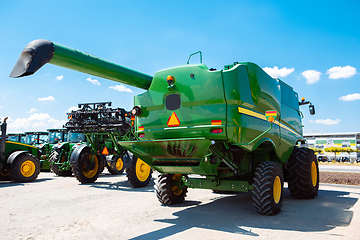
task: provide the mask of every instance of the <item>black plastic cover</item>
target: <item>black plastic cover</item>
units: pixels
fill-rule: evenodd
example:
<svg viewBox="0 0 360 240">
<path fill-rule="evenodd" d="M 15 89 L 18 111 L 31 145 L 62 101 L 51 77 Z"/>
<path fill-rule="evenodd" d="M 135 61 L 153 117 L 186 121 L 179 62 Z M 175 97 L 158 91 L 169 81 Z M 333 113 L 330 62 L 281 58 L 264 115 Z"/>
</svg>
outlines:
<svg viewBox="0 0 360 240">
<path fill-rule="evenodd" d="M 176 110 L 180 108 L 181 102 L 180 95 L 178 94 L 171 94 L 167 96 L 166 97 L 165 103 L 166 105 L 166 109 L 168 110 L 172 110 L 170 111 Z"/>
<path fill-rule="evenodd" d="M 39 39 L 40 40 L 35 40 L 29 43 L 25 48 L 21 54 L 12 71 L 10 77 L 16 78 L 26 76 L 33 74 L 44 65 L 49 62 L 53 58 L 54 52 L 54 46 L 53 42 L 47 40 Z"/>
</svg>

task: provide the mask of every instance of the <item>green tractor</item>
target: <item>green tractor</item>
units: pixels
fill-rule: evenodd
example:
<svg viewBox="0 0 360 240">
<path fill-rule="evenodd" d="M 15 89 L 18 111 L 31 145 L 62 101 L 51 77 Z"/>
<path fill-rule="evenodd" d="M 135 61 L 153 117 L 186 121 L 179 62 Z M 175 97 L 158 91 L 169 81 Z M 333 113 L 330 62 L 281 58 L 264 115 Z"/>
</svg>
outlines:
<svg viewBox="0 0 360 240">
<path fill-rule="evenodd" d="M 51 169 L 57 176 L 71 176 L 72 174 L 71 166 L 70 161 L 71 155 L 76 148 L 83 145 L 87 145 L 86 138 L 83 134 L 70 131 L 69 131 L 67 135 L 67 140 L 58 143 L 54 145 L 53 145 L 51 154 L 49 158 Z"/>
<path fill-rule="evenodd" d="M 11 133 L 7 134 L 7 140 L 10 141 L 16 142 L 25 143 L 26 134 L 24 133 Z"/>
<path fill-rule="evenodd" d="M 50 154 L 51 156 L 53 146 L 58 143 L 61 142 L 65 141 L 67 138 L 67 130 L 65 129 L 48 129 L 47 132 L 48 132 L 48 136 L 46 142 L 39 144 L 34 145 L 39 149 L 41 153 L 40 164 L 42 170 L 45 171 L 50 171 L 51 167 L 50 160 Z M 39 139 L 44 138 L 45 135 L 39 135 Z M 35 135 L 39 133 L 37 131 Z"/>
<path fill-rule="evenodd" d="M 48 144 L 49 132 L 39 131 L 36 131 L 32 132 L 25 132 L 25 143 L 37 147 L 41 153 L 40 161 L 40 165 L 41 171 L 50 171 L 50 162 L 48 161 L 50 153 L 48 146 Z"/>
<path fill-rule="evenodd" d="M 44 40 L 37 40 L 28 44 L 23 51 L 10 76 L 20 77 L 32 74 L 45 64 L 49 63 L 145 89 L 144 93 L 135 97 L 132 113 L 136 117 L 134 124 L 136 141 L 118 141 L 121 146 L 140 158 L 152 168 L 160 172 L 155 188 L 158 199 L 164 206 L 184 202 L 188 188 L 210 189 L 219 192 L 227 191 L 240 192 L 252 191 L 253 204 L 258 213 L 266 215 L 274 215 L 280 212 L 283 199 L 283 183 L 288 181 L 288 188 L 292 196 L 300 198 L 313 198 L 317 196 L 319 185 L 319 175 L 318 162 L 312 149 L 305 148 L 302 125 L 303 114 L 299 109 L 300 105 L 309 104 L 310 113 L 315 114 L 314 106 L 303 98 L 299 103 L 299 97 L 292 87 L 277 78 L 272 78 L 257 65 L 250 62 L 237 62 L 225 66 L 220 70 L 209 68 L 204 64 L 189 64 L 189 56 L 188 64 L 159 71 L 151 76 L 117 65 L 85 53 Z"/>
<path fill-rule="evenodd" d="M 68 114 L 69 121 L 64 125 L 68 130 L 81 133 L 86 136 L 88 144 L 85 144 L 75 149 L 71 156 L 71 164 L 72 170 L 76 178 L 82 183 L 94 183 L 106 165 L 111 174 L 122 174 L 126 168 L 127 177 L 131 185 L 136 188 L 147 186 L 151 180 L 152 172 L 150 166 L 129 152 L 118 144 L 119 141 L 130 140 L 135 140 L 131 130 L 131 114 L 120 108 L 110 108 L 112 102 L 102 102 L 98 103 L 86 103 L 77 105 L 79 109 Z"/>
<path fill-rule="evenodd" d="M 40 153 L 36 147 L 22 143 L 13 141 L 6 141 L 6 135 L 7 125 L 6 121 L 7 119 L 6 117 L 1 125 L 0 159 L 0 180 L 2 181 L 11 180 L 17 182 L 30 182 L 34 181 L 37 177 L 40 171 L 40 164 L 38 158 L 36 158 L 40 156 Z"/>
</svg>

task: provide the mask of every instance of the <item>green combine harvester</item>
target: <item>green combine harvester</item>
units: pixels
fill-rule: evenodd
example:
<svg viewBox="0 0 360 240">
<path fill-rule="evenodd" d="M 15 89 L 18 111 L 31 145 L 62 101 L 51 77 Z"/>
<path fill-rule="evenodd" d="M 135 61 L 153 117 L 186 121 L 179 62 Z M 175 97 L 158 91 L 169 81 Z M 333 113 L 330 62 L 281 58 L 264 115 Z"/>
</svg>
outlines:
<svg viewBox="0 0 360 240">
<path fill-rule="evenodd" d="M 274 215 L 280 212 L 283 198 L 283 183 L 288 181 L 288 188 L 292 196 L 300 198 L 313 198 L 318 195 L 319 173 L 317 160 L 313 151 L 304 147 L 302 120 L 303 116 L 298 106 L 309 104 L 310 113 L 315 114 L 314 106 L 303 98 L 299 103 L 298 94 L 288 85 L 279 79 L 271 77 L 255 64 L 248 62 L 236 62 L 226 66 L 221 70 L 212 69 L 203 64 L 189 64 L 159 71 L 151 76 L 117 65 L 80 51 L 68 48 L 46 40 L 36 40 L 26 45 L 10 76 L 15 77 L 27 76 L 34 73 L 45 64 L 49 63 L 137 87 L 148 91 L 135 97 L 132 112 L 134 116 L 135 141 L 119 141 L 120 145 L 140 158 L 154 169 L 161 173 L 156 183 L 156 194 L 160 202 L 165 205 L 177 204 L 184 201 L 188 188 L 210 189 L 219 192 L 227 191 L 240 192 L 252 191 L 253 200 L 256 212 L 266 215 Z"/>
<path fill-rule="evenodd" d="M 1 125 L 0 157 L 0 181 L 11 180 L 17 182 L 31 182 L 35 180 L 40 172 L 40 164 L 38 158 L 40 155 L 40 153 L 36 147 L 22 143 L 18 142 L 10 141 L 6 141 L 7 122 L 6 124 L 6 117 Z"/>
</svg>

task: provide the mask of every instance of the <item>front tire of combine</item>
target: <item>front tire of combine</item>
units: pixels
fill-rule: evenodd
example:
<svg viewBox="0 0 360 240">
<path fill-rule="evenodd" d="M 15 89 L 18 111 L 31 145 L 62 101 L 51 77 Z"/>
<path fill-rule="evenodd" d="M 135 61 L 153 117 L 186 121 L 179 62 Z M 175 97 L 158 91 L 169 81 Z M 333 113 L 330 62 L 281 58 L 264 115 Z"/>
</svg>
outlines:
<svg viewBox="0 0 360 240">
<path fill-rule="evenodd" d="M 72 176 L 72 171 L 70 170 L 65 170 L 61 171 L 59 170 L 59 166 L 55 164 L 63 163 L 66 161 L 66 157 L 64 153 L 61 157 L 61 160 L 59 157 L 60 155 L 59 150 L 54 150 L 51 155 L 50 158 L 50 164 L 51 162 L 50 169 L 58 176 Z"/>
<path fill-rule="evenodd" d="M 28 153 L 25 153 L 21 154 L 15 158 L 11 165 L 10 174 L 12 180 L 16 182 L 31 182 L 35 180 L 39 174 L 40 172 L 40 164 L 38 159 L 37 159 L 32 155 Z"/>
<path fill-rule="evenodd" d="M 139 158 L 134 155 L 133 156 L 132 163 L 132 167 L 126 169 L 128 181 L 135 188 L 139 188 L 144 187 L 148 185 L 151 179 L 152 175 L 152 170 L 148 164 L 147 164 Z"/>
<path fill-rule="evenodd" d="M 301 148 L 295 147 L 288 161 L 287 168 L 287 172 L 288 188 L 291 194 L 291 196 L 306 199 L 311 199 L 316 197 L 318 193 L 319 183 L 319 172 L 318 163 L 315 155 L 313 150 L 305 148 Z"/>
<path fill-rule="evenodd" d="M 113 175 L 119 175 L 123 174 L 124 170 L 125 170 L 124 165 L 122 158 L 116 155 L 114 155 L 111 157 L 116 159 L 117 160 L 111 159 L 115 161 L 108 162 L 106 166 L 107 166 L 108 171 Z"/>
<path fill-rule="evenodd" d="M 178 204 L 184 202 L 186 195 L 187 191 L 187 187 L 181 185 L 183 184 L 182 179 L 182 174 L 161 174 L 155 183 L 155 187 L 156 195 L 158 199 L 162 204 L 167 205 L 171 205 Z"/>
<path fill-rule="evenodd" d="M 279 213 L 281 209 L 282 205 L 283 193 L 283 177 L 282 170 L 279 164 L 275 162 L 263 162 L 258 165 L 256 170 L 254 180 L 252 193 L 253 203 L 256 211 L 263 215 L 275 215 Z"/>
<path fill-rule="evenodd" d="M 102 171 L 103 171 L 104 167 L 102 164 L 100 157 L 96 155 L 91 153 L 89 148 L 85 148 L 82 152 L 79 157 L 79 160 L 77 164 L 72 166 L 72 170 L 74 174 L 78 181 L 84 184 L 90 183 L 94 183 L 97 179 Z"/>
</svg>

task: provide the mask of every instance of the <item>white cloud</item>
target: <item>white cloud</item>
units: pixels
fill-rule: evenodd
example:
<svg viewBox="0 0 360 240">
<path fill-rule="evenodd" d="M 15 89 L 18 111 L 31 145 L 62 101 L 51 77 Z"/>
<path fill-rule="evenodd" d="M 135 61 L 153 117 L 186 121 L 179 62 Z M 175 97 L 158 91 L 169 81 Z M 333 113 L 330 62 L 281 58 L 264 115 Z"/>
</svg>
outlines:
<svg viewBox="0 0 360 240">
<path fill-rule="evenodd" d="M 117 91 L 124 92 L 131 92 L 133 91 L 122 84 L 119 85 L 111 86 L 108 88 L 113 89 Z"/>
<path fill-rule="evenodd" d="M 276 66 L 272 67 L 274 68 L 266 67 L 262 69 L 272 77 L 275 78 L 281 77 L 285 77 L 293 72 L 296 69 L 292 68 L 288 69 L 289 68 L 284 67 L 280 69 Z"/>
<path fill-rule="evenodd" d="M 79 109 L 77 106 L 73 106 L 69 108 L 66 112 L 67 113 L 69 113 L 74 110 L 75 111 Z"/>
<path fill-rule="evenodd" d="M 37 109 L 36 108 L 32 108 L 28 111 L 25 112 L 28 113 L 32 113 L 37 111 Z"/>
<path fill-rule="evenodd" d="M 322 73 L 316 70 L 307 70 L 301 73 L 303 77 L 307 80 L 306 83 L 309 84 L 313 84 L 319 81 L 320 79 L 320 75 L 321 77 Z"/>
<path fill-rule="evenodd" d="M 52 118 L 49 114 L 45 113 L 36 113 L 29 116 L 31 117 L 25 118 L 21 118 L 11 119 L 11 117 L 8 121 L 8 132 L 16 132 L 37 131 L 45 131 L 50 128 L 62 128 L 62 126 L 68 121 L 64 120 L 59 120 Z"/>
<path fill-rule="evenodd" d="M 341 120 L 339 119 L 334 120 L 330 119 L 320 119 L 313 121 L 314 120 L 309 120 L 309 122 L 317 123 L 318 124 L 333 125 L 339 124 Z"/>
<path fill-rule="evenodd" d="M 355 93 L 353 94 L 349 94 L 345 96 L 340 97 L 339 100 L 345 101 L 349 101 L 360 100 L 360 95 L 359 93 Z"/>
<path fill-rule="evenodd" d="M 49 97 L 38 98 L 39 101 L 51 101 L 49 102 L 55 101 L 55 98 L 53 96 L 49 96 Z"/>
<path fill-rule="evenodd" d="M 91 77 L 90 77 L 85 80 L 91 82 L 91 83 L 96 85 L 100 85 L 99 81 L 95 79 L 91 79 Z"/>
<path fill-rule="evenodd" d="M 56 79 L 60 81 L 63 79 L 63 75 L 59 75 L 61 76 L 57 76 Z"/>
<path fill-rule="evenodd" d="M 356 68 L 353 67 L 349 65 L 348 66 L 340 67 L 342 66 L 331 67 L 333 68 L 328 69 L 326 74 L 328 74 L 330 79 L 348 78 L 349 78 L 353 76 L 357 73 Z"/>
</svg>

